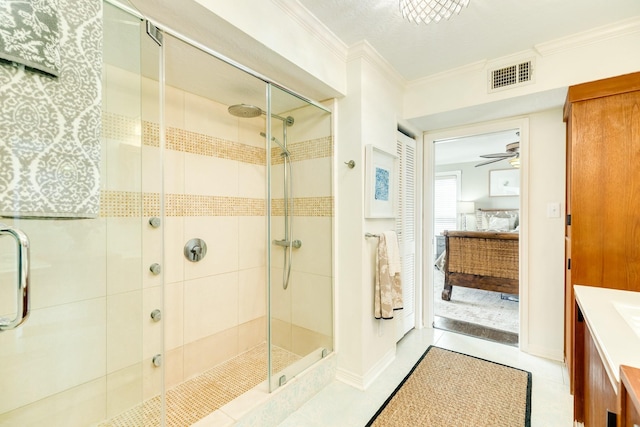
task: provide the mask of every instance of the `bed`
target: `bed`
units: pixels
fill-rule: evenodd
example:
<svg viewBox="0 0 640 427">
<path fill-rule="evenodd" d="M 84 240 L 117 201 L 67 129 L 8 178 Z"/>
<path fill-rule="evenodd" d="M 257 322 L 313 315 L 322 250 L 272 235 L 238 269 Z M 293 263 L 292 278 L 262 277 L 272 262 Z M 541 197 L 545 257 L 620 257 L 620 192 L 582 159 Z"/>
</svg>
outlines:
<svg viewBox="0 0 640 427">
<path fill-rule="evenodd" d="M 519 295 L 519 235 L 517 231 L 507 231 L 511 228 L 505 225 L 505 230 L 493 231 L 444 231 L 445 249 L 442 255 L 441 269 L 444 273 L 444 285 L 442 293 L 442 299 L 447 301 L 451 299 L 453 287 L 458 286 L 480 289 L 514 295 Z M 496 215 L 496 210 L 488 214 L 484 211 L 481 215 Z M 505 212 L 505 216 L 514 214 Z"/>
</svg>

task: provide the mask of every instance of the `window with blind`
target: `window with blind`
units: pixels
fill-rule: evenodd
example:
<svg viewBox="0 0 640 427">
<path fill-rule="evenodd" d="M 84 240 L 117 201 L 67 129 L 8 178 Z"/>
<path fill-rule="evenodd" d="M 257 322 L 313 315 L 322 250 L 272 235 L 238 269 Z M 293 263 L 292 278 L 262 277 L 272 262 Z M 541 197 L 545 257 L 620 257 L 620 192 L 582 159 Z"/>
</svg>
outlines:
<svg viewBox="0 0 640 427">
<path fill-rule="evenodd" d="M 434 233 L 437 237 L 445 230 L 457 230 L 457 202 L 459 198 L 460 190 L 460 183 L 461 171 L 452 171 L 450 172 L 436 174 L 435 180 L 434 197 Z"/>
</svg>

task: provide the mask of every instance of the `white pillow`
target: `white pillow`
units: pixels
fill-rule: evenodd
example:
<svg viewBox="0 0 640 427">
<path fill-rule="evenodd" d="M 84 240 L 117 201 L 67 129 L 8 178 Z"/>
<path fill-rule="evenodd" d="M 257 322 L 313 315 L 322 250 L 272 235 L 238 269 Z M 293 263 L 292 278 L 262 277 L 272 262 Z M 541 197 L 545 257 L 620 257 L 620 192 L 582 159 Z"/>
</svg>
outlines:
<svg viewBox="0 0 640 427">
<path fill-rule="evenodd" d="M 506 231 L 507 231 L 511 228 L 509 228 L 510 224 L 509 225 L 510 219 L 508 218 L 503 218 L 495 217 L 495 216 L 490 218 L 489 223 L 489 230 Z"/>
</svg>

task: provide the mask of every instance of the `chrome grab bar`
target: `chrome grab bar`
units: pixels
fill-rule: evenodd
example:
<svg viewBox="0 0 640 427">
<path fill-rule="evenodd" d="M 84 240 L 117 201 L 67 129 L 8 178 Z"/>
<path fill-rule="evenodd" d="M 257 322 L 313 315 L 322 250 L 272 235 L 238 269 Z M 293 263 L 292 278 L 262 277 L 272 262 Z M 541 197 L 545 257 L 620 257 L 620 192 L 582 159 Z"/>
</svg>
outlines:
<svg viewBox="0 0 640 427">
<path fill-rule="evenodd" d="M 7 330 L 14 329 L 26 321 L 29 315 L 30 307 L 30 298 L 29 294 L 30 290 L 29 284 L 30 260 L 30 246 L 28 236 L 22 231 L 0 223 L 0 235 L 10 235 L 16 240 L 18 248 L 17 264 L 18 270 L 18 280 L 17 303 L 16 317 L 12 320 L 8 318 L 0 318 L 0 332 Z"/>
</svg>

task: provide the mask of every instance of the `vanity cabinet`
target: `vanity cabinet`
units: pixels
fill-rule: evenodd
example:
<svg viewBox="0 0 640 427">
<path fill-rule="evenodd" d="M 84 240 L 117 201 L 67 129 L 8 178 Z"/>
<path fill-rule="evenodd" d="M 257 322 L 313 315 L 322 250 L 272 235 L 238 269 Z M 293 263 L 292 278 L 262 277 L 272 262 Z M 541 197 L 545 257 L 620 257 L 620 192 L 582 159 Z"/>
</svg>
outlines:
<svg viewBox="0 0 640 427">
<path fill-rule="evenodd" d="M 620 369 L 621 384 L 620 393 L 620 427 L 629 427 L 640 426 L 640 369 L 624 365 Z"/>
<path fill-rule="evenodd" d="M 569 88 L 564 109 L 564 119 L 567 124 L 566 206 L 565 249 L 565 356 L 570 378 L 571 392 L 575 391 L 576 365 L 573 359 L 575 348 L 574 320 L 577 316 L 573 284 L 638 291 L 640 287 L 640 200 L 640 98 L 640 72 L 621 76 L 573 86 Z"/>
<path fill-rule="evenodd" d="M 620 412 L 617 393 L 612 384 L 591 332 L 578 308 L 577 309 L 578 319 L 575 326 L 576 334 L 577 358 L 576 356 L 577 365 L 581 372 L 576 374 L 577 382 L 574 397 L 574 418 L 578 421 L 583 422 L 585 427 L 616 427 L 617 416 Z"/>
<path fill-rule="evenodd" d="M 574 290 L 576 298 L 574 325 L 575 337 L 574 420 L 583 423 L 585 427 L 610 427 L 638 425 L 637 414 L 638 392 L 640 386 L 640 325 L 636 325 L 635 318 L 640 311 L 640 292 L 613 289 L 602 287 L 575 285 Z M 628 419 L 631 424 L 624 424 Z"/>
</svg>

